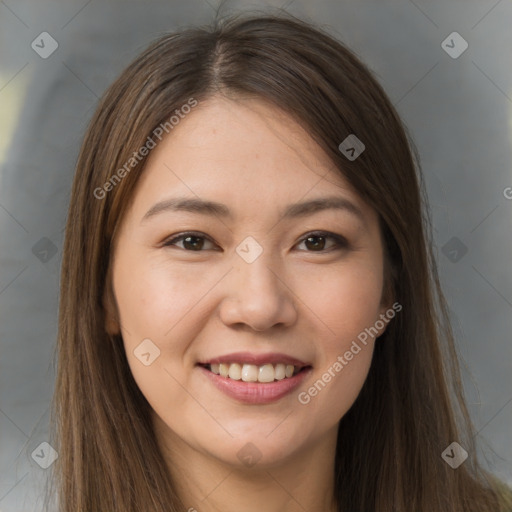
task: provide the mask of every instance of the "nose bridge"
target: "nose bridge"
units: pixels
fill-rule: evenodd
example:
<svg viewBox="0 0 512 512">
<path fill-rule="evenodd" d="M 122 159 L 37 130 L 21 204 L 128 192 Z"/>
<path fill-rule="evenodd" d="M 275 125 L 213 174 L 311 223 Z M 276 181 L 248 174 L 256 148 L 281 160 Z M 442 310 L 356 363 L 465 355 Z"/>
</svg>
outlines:
<svg viewBox="0 0 512 512">
<path fill-rule="evenodd" d="M 279 270 L 276 270 L 276 266 L 270 254 L 266 253 L 258 257 L 255 261 L 248 263 L 244 261 L 240 261 L 235 265 L 236 275 L 238 275 L 243 283 L 243 287 L 249 292 L 248 295 L 251 296 L 260 297 L 262 294 L 269 295 L 268 299 L 277 297 L 282 294 L 282 279 L 279 275 Z"/>
<path fill-rule="evenodd" d="M 256 330 L 264 330 L 276 324 L 289 324 L 295 320 L 296 315 L 293 295 L 285 284 L 284 276 L 280 276 L 280 265 L 275 265 L 275 258 L 267 251 L 257 249 L 253 242 L 249 240 L 237 248 L 238 255 L 235 255 L 234 267 L 228 291 L 221 313 L 222 318 L 225 323 L 244 323 Z"/>
<path fill-rule="evenodd" d="M 278 292 L 278 284 L 279 280 L 275 268 L 281 266 L 276 264 L 276 259 L 268 246 L 264 248 L 254 237 L 248 235 L 236 248 L 236 255 L 234 259 L 235 270 L 235 274 L 239 276 L 245 281 L 246 285 L 261 291 L 271 291 L 274 293 Z"/>
</svg>

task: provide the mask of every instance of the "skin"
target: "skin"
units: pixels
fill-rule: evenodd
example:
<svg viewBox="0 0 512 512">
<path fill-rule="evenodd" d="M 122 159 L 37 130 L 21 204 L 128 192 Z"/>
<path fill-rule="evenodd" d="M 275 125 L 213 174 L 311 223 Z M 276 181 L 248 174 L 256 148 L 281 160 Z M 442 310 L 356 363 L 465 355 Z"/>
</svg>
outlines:
<svg viewBox="0 0 512 512">
<path fill-rule="evenodd" d="M 373 325 L 391 305 L 383 302 L 383 245 L 376 212 L 366 205 L 307 132 L 285 113 L 259 99 L 229 99 L 217 96 L 198 104 L 152 152 L 115 238 L 112 281 L 115 303 L 107 305 L 107 331 L 121 331 L 130 368 L 140 389 L 152 407 L 156 436 L 184 504 L 190 511 L 255 511 L 282 512 L 334 510 L 334 459 L 338 423 L 357 398 L 368 372 L 376 337 L 368 339 L 368 343 L 307 405 L 299 402 L 298 393 L 309 389 L 350 347 L 364 329 Z M 297 390 L 269 405 L 246 405 L 226 396 L 210 383 L 195 363 L 236 351 L 283 352 L 313 365 L 313 372 Z M 164 211 L 141 221 L 147 211 L 158 201 L 179 196 L 217 201 L 229 207 L 234 218 L 179 211 Z M 290 204 L 333 195 L 347 199 L 362 211 L 362 219 L 345 210 L 327 209 L 300 218 L 282 219 L 283 208 Z M 147 337 L 160 349 L 160 355 L 147 367 L 134 354 L 135 348 Z M 261 256 L 248 264 L 235 250 L 250 235 L 264 248 Z M 349 246 L 336 248 L 336 240 L 316 238 L 310 243 L 303 241 L 307 234 L 318 229 L 345 237 Z M 247 443 L 254 444 L 262 458 L 248 468 L 236 455 Z M 207 238 L 163 246 L 174 235 L 189 231 L 201 232 Z"/>
</svg>

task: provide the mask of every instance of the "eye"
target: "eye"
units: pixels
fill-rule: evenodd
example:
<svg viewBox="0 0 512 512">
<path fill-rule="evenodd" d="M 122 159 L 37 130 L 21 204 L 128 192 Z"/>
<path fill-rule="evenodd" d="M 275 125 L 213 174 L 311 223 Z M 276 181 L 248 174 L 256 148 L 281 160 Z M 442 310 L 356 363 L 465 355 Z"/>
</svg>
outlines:
<svg viewBox="0 0 512 512">
<path fill-rule="evenodd" d="M 164 246 L 173 246 L 182 241 L 183 241 L 183 246 L 178 248 L 190 251 L 200 252 L 204 248 L 205 242 L 213 244 L 213 242 L 207 237 L 204 234 L 195 232 L 186 232 L 172 238 L 164 243 Z"/>
<path fill-rule="evenodd" d="M 301 243 L 305 243 L 307 248 L 312 249 L 306 252 L 328 252 L 332 249 L 336 250 L 337 249 L 348 248 L 348 242 L 344 237 L 327 232 L 311 232 L 299 242 Z M 332 244 L 330 249 L 326 250 L 327 240 L 331 240 Z"/>
<path fill-rule="evenodd" d="M 311 232 L 299 242 L 306 244 L 309 252 L 329 252 L 337 249 L 348 248 L 348 242 L 344 237 L 327 232 Z M 177 246 L 181 249 L 194 252 L 200 252 L 209 248 L 204 245 L 209 243 L 215 245 L 211 239 L 202 233 L 198 232 L 187 232 L 178 235 L 170 239 L 163 244 L 166 247 Z M 328 239 L 331 241 L 331 247 L 326 247 Z M 184 245 L 178 246 L 179 242 Z"/>
</svg>

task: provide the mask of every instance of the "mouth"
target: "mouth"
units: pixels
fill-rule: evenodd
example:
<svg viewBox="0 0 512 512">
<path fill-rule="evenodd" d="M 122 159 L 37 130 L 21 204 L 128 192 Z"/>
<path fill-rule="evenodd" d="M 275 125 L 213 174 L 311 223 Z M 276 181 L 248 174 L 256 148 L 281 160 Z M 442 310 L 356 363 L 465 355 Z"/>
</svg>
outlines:
<svg viewBox="0 0 512 512">
<path fill-rule="evenodd" d="M 283 353 L 269 353 L 259 354 L 248 352 L 237 352 L 198 362 L 196 366 L 212 385 L 230 398 L 240 403 L 252 405 L 263 405 L 273 403 L 289 395 L 311 375 L 314 366 L 301 360 Z"/>
<path fill-rule="evenodd" d="M 198 365 L 215 374 L 226 379 L 251 383 L 272 383 L 278 381 L 290 379 L 301 373 L 310 369 L 312 365 L 300 364 L 288 364 L 284 362 L 276 363 L 266 363 L 259 365 L 253 364 L 246 362 L 226 362 L 222 363 L 198 363 Z"/>
</svg>

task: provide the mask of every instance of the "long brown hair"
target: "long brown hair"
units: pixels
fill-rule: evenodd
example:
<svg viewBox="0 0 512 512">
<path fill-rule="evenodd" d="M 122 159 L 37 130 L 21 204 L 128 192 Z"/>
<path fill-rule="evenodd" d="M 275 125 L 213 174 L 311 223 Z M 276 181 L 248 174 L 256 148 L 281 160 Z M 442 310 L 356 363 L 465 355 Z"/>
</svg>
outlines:
<svg viewBox="0 0 512 512">
<path fill-rule="evenodd" d="M 369 375 L 355 403 L 341 420 L 335 458 L 336 498 L 340 511 L 405 512 L 496 512 L 499 505 L 488 474 L 479 468 L 475 455 L 475 436 L 465 404 L 448 311 L 441 290 L 433 254 L 430 221 L 417 152 L 388 97 L 367 67 L 347 48 L 324 31 L 288 14 L 235 15 L 204 28 L 189 28 L 161 37 L 132 62 L 104 94 L 89 126 L 78 159 L 69 208 L 62 265 L 57 353 L 58 363 L 53 409 L 54 446 L 60 455 L 54 465 L 60 510 L 68 512 L 186 511 L 178 496 L 154 437 L 148 404 L 131 375 L 120 335 L 109 335 L 105 328 L 105 298 L 111 293 L 109 272 L 113 237 L 144 167 L 146 156 L 126 168 L 126 164 L 163 122 L 192 98 L 200 102 L 215 94 L 266 99 L 293 116 L 331 158 L 334 166 L 378 213 L 389 264 L 385 275 L 394 299 L 403 307 L 376 345 Z M 455 440 L 469 452 L 469 458 L 455 470 L 441 458 L 441 452 Z M 365 151 L 350 162 L 337 147 L 351 133 L 365 143 Z M 123 178 L 114 183 L 111 178 L 124 166 Z"/>
</svg>

